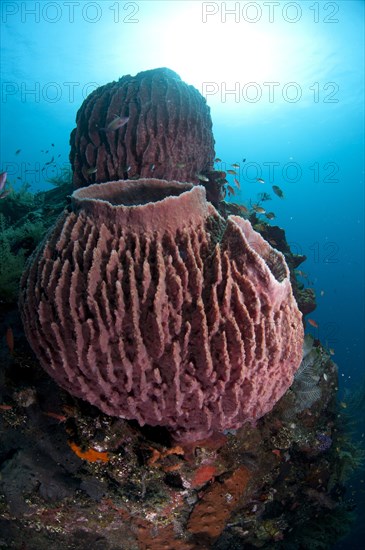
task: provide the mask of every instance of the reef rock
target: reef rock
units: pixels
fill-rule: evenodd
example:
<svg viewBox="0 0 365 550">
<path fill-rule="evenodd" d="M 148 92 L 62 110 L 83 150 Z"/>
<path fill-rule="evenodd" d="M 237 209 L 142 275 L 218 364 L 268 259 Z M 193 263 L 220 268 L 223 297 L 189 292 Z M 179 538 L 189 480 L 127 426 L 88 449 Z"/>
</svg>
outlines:
<svg viewBox="0 0 365 550">
<path fill-rule="evenodd" d="M 70 158 L 73 171 L 73 181 L 75 188 L 101 182 L 142 177 L 152 177 L 199 183 L 198 174 L 212 169 L 214 157 L 214 143 L 210 110 L 203 96 L 192 86 L 185 84 L 176 73 L 165 68 L 141 72 L 133 77 L 129 75 L 123 77 L 118 81 L 99 87 L 86 98 L 77 114 L 77 127 L 72 131 L 70 142 L 71 147 Z M 118 116 L 122 121 L 127 120 L 125 124 L 118 128 Z"/>
<path fill-rule="evenodd" d="M 186 442 L 199 440 L 224 430 L 236 429 L 246 422 L 253 422 L 270 411 L 291 384 L 302 357 L 303 333 L 302 316 L 294 299 L 284 256 L 268 244 L 252 227 L 249 221 L 236 216 L 224 220 L 206 199 L 204 187 L 152 179 L 141 179 L 137 181 L 112 182 L 81 188 L 72 194 L 70 211 L 62 215 L 44 243 L 36 251 L 24 272 L 21 283 L 20 308 L 26 335 L 43 368 L 67 391 L 95 405 L 107 414 L 137 420 L 140 425 L 166 426 L 176 440 Z"/>
</svg>

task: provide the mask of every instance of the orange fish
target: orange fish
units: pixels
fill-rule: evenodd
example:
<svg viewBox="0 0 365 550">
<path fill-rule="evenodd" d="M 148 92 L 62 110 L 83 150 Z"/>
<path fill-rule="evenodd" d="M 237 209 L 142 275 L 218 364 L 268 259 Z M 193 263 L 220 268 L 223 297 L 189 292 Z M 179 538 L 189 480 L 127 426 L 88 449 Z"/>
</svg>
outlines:
<svg viewBox="0 0 365 550">
<path fill-rule="evenodd" d="M 236 178 L 234 178 L 234 182 L 237 188 L 240 189 L 240 183 L 238 179 Z"/>
<path fill-rule="evenodd" d="M 316 328 L 318 328 L 318 325 L 316 321 L 310 318 L 307 320 L 310 325 Z"/>
<path fill-rule="evenodd" d="M 51 418 L 53 418 L 59 421 L 60 422 L 65 422 L 67 419 L 67 417 L 63 415 L 57 413 L 51 412 L 43 412 L 43 414 Z"/>
<path fill-rule="evenodd" d="M 8 327 L 6 333 L 6 342 L 8 346 L 8 348 L 11 354 L 13 354 L 14 350 L 14 339 L 13 332 L 11 327 Z"/>
<path fill-rule="evenodd" d="M 281 458 L 281 455 L 280 450 L 276 449 L 275 449 L 271 451 L 273 452 L 272 453 L 276 455 L 277 457 Z"/>
<path fill-rule="evenodd" d="M 235 193 L 235 192 L 234 188 L 229 185 L 228 184 L 227 188 L 229 195 L 234 195 Z"/>
<path fill-rule="evenodd" d="M 106 452 L 100 452 L 95 450 L 91 448 L 86 451 L 84 451 L 77 445 L 73 442 L 67 442 L 71 448 L 76 455 L 80 458 L 89 462 L 95 462 L 99 461 L 104 462 L 109 462 L 109 454 Z"/>
</svg>

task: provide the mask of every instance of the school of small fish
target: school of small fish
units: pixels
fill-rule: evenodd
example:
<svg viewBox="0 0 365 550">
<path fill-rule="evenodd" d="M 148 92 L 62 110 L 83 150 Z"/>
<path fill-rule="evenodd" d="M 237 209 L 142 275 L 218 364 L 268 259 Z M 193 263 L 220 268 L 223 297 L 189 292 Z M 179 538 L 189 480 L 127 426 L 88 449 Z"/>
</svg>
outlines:
<svg viewBox="0 0 365 550">
<path fill-rule="evenodd" d="M 226 170 L 226 174 L 234 176 L 233 180 L 236 187 L 239 191 L 241 187 L 237 170 L 239 171 L 241 165 L 237 162 L 230 164 L 231 168 Z M 265 215 L 268 220 L 272 220 L 276 218 L 275 212 L 267 212 L 258 202 L 252 206 L 252 208 L 256 213 Z M 225 186 L 226 192 L 228 192 L 228 196 L 232 196 L 235 195 L 235 189 L 230 185 L 226 179 L 218 179 L 217 182 Z M 279 198 L 284 199 L 284 194 L 281 188 L 277 185 L 273 185 L 272 188 L 273 191 Z M 263 193 L 261 198 L 259 196 L 259 203 L 263 200 L 269 200 L 272 198 L 267 193 Z M 265 180 L 261 177 L 257 177 L 255 181 L 261 184 L 265 184 Z M 222 163 L 222 159 L 217 156 L 214 160 L 214 164 Z M 201 174 L 197 174 L 197 177 L 202 181 L 207 181 Z M 242 158 L 242 163 L 246 162 L 246 158 Z"/>
</svg>

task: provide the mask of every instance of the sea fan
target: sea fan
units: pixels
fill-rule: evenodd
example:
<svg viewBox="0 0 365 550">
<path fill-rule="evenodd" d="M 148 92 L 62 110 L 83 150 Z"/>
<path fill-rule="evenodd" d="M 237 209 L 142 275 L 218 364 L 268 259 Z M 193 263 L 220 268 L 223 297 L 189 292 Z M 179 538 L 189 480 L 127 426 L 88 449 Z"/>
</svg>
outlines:
<svg viewBox="0 0 365 550">
<path fill-rule="evenodd" d="M 321 397 L 321 390 L 318 384 L 320 380 L 320 377 L 317 373 L 320 360 L 317 350 L 313 347 L 303 358 L 302 362 L 294 378 L 294 382 L 292 388 L 295 394 L 295 414 L 302 412 L 304 409 L 311 408 L 314 403 Z"/>
<path fill-rule="evenodd" d="M 319 371 L 321 362 L 320 356 L 317 348 L 313 347 L 313 337 L 306 334 L 303 346 L 303 359 L 294 377 L 294 381 L 290 389 L 291 392 L 294 397 L 294 401 L 293 406 L 285 410 L 283 416 L 287 420 L 306 409 L 311 408 L 314 403 L 321 397 L 321 388 L 319 387 L 320 377 Z"/>
</svg>

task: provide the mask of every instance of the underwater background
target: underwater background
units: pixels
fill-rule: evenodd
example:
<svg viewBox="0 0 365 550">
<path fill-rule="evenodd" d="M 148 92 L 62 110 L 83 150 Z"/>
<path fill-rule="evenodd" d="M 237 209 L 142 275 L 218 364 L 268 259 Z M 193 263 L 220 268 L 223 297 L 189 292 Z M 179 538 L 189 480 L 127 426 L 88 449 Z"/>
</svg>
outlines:
<svg viewBox="0 0 365 550">
<path fill-rule="evenodd" d="M 30 192 L 52 189 L 49 179 L 60 177 L 69 164 L 69 135 L 75 124 L 76 113 L 85 97 L 97 87 L 129 74 L 160 67 L 167 67 L 177 72 L 184 81 L 194 86 L 202 93 L 211 109 L 216 154 L 223 169 L 231 163 L 239 164 L 240 186 L 228 200 L 248 205 L 257 202 L 258 193 L 269 193 L 271 197 L 268 209 L 276 214 L 275 224 L 283 228 L 293 252 L 307 257 L 300 275 L 303 285 L 316 289 L 317 307 L 310 316 L 315 323 L 305 328 L 329 350 L 339 369 L 339 399 L 345 409 L 352 394 L 364 386 L 364 1 L 311 2 L 214 2 L 186 1 L 82 2 L 1 2 L 1 125 L 0 170 L 8 172 L 8 183 L 17 191 L 26 183 Z M 364 518 L 360 517 L 349 535 L 334 548 L 360 548 L 364 538 Z M 360 470 L 347 489 L 358 506 L 364 506 L 364 474 Z M 364 441 L 364 411 L 362 407 L 355 430 L 359 443 Z M 279 186 L 284 195 L 283 199 L 272 192 L 272 185 Z"/>
</svg>

